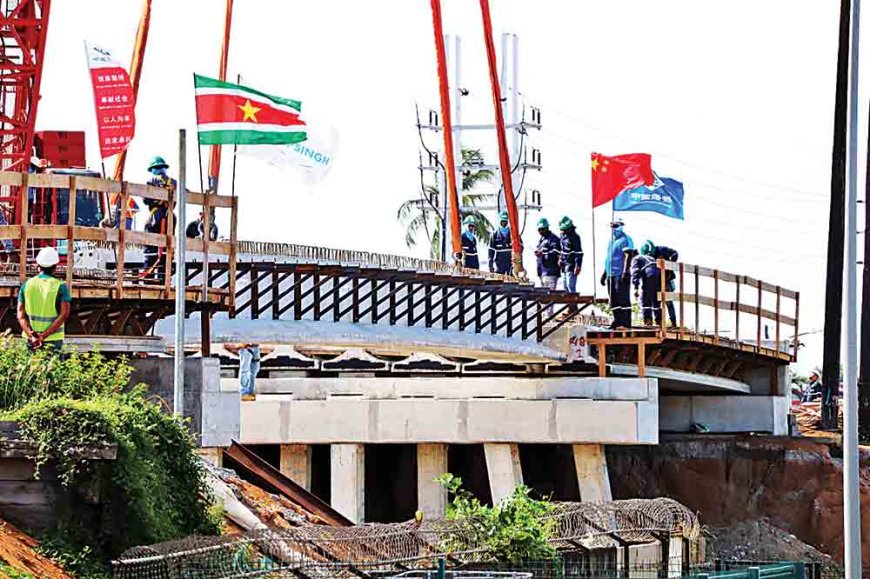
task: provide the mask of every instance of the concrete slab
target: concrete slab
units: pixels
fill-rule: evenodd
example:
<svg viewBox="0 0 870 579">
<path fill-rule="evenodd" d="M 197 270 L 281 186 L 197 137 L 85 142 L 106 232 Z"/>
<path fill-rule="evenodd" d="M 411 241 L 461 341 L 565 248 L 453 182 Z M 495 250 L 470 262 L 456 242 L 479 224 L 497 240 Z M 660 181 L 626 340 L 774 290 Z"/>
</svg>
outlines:
<svg viewBox="0 0 870 579">
<path fill-rule="evenodd" d="M 691 393 L 696 392 L 728 392 L 749 394 L 752 390 L 749 384 L 743 382 L 683 371 L 647 366 L 646 374 L 649 378 L 657 378 L 661 392 L 672 391 Z M 626 364 L 611 364 L 610 366 L 611 373 L 621 376 L 637 376 L 638 372 L 636 365 Z"/>
</svg>

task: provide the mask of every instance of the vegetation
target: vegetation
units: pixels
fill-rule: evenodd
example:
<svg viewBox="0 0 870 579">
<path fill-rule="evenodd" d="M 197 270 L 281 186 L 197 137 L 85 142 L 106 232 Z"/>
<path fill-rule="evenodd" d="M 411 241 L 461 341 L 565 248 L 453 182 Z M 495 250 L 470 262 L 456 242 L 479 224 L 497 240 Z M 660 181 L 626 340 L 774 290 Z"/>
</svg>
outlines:
<svg viewBox="0 0 870 579">
<path fill-rule="evenodd" d="M 417 198 L 406 201 L 399 207 L 397 218 L 406 226 L 405 241 L 408 248 L 416 247 L 420 234 L 424 234 L 429 247 L 430 258 L 440 260 L 444 258 L 441 254 L 441 219 L 437 209 L 427 200 L 438 199 L 440 204 L 440 192 L 435 186 L 425 185 L 423 189 L 424 198 Z M 482 183 L 491 182 L 494 176 L 493 171 L 486 169 L 474 170 L 474 167 L 484 165 L 484 160 L 480 150 L 462 148 L 462 160 L 461 207 L 472 208 L 488 198 L 487 194 L 474 193 L 474 189 Z M 492 224 L 479 210 L 473 209 L 469 211 L 461 211 L 460 220 L 470 215 L 475 220 L 475 235 L 480 243 L 487 244 L 494 229 Z"/>
<path fill-rule="evenodd" d="M 131 546 L 158 542 L 193 534 L 217 534 L 218 526 L 212 515 L 204 473 L 197 458 L 193 441 L 183 422 L 146 397 L 144 384 L 128 390 L 132 368 L 124 358 L 110 360 L 97 353 L 72 354 L 65 359 L 46 353 L 29 354 L 22 342 L 5 336 L 0 341 L 0 419 L 18 421 L 24 438 L 37 443 L 40 473 L 55 472 L 64 490 L 55 506 L 61 518 L 58 527 L 41 538 L 44 552 L 81 577 L 103 577 L 110 559 Z M 106 462 L 82 459 L 81 448 L 116 444 L 117 460 Z"/>
<path fill-rule="evenodd" d="M 446 517 L 459 523 L 460 531 L 444 547 L 449 551 L 455 552 L 483 547 L 498 561 L 516 562 L 550 560 L 558 558 L 557 551 L 549 542 L 555 529 L 555 521 L 549 516 L 554 508 L 549 500 L 537 500 L 531 497 L 529 487 L 520 484 L 512 494 L 493 507 L 484 505 L 468 491 L 462 488 L 462 479 L 446 472 L 436 479 L 454 498 L 447 508 Z"/>
</svg>

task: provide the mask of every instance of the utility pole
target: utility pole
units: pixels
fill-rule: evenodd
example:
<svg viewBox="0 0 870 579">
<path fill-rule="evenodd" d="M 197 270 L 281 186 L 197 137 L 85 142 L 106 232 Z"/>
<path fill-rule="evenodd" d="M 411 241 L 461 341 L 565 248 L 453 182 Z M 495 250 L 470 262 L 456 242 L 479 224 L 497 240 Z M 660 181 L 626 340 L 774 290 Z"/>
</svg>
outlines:
<svg viewBox="0 0 870 579">
<path fill-rule="evenodd" d="M 870 440 L 870 230 L 870 180 L 866 180 L 865 184 L 864 209 L 865 214 L 864 253 L 862 268 L 862 298 L 860 335 L 862 336 L 861 345 L 858 384 L 858 424 L 860 440 Z M 866 154 L 866 163 L 865 167 L 866 175 L 870 175 L 870 131 L 868 131 L 868 148 Z"/>
<path fill-rule="evenodd" d="M 173 408 L 175 414 L 183 417 L 184 383 L 185 314 L 186 282 L 186 237 L 185 233 L 186 221 L 186 131 L 182 128 L 179 132 L 179 169 L 176 196 L 178 203 L 178 215 L 176 231 L 176 244 L 175 299 L 174 374 L 174 385 Z"/>
<path fill-rule="evenodd" d="M 850 17 L 850 0 L 841 0 L 839 27 L 839 41 L 837 63 L 831 179 L 831 194 L 829 218 L 826 293 L 823 360 L 822 429 L 837 430 L 838 415 L 837 394 L 839 388 L 842 320 L 844 255 L 843 250 L 845 222 L 845 202 L 848 83 Z"/>
<path fill-rule="evenodd" d="M 536 108 L 531 108 L 530 121 L 524 120 L 517 87 L 518 69 L 518 38 L 513 34 L 503 34 L 501 38 L 502 57 L 501 68 L 503 92 L 511 96 L 502 100 L 505 115 L 508 121 L 505 127 L 511 131 L 513 148 L 511 152 L 511 166 L 516 169 L 511 175 L 516 193 L 518 195 L 522 172 L 529 170 L 541 170 L 540 151 L 532 147 L 530 155 L 521 135 L 528 134 L 529 129 L 541 130 L 540 111 Z M 456 181 L 459 188 L 460 201 L 463 170 L 488 170 L 497 175 L 499 184 L 504 180 L 500 165 L 489 164 L 469 166 L 462 165 L 462 140 L 464 132 L 496 130 L 495 124 L 462 124 L 462 98 L 468 94 L 462 83 L 462 48 L 461 37 L 457 35 L 445 35 L 444 40 L 450 73 L 450 87 L 453 130 L 454 157 L 458 160 Z M 447 204 L 442 180 L 443 170 L 439 161 L 443 155 L 429 156 L 428 165 L 417 167 L 421 170 L 433 173 L 442 199 L 441 206 L 437 208 L 427 207 L 424 201 L 424 210 L 437 210 L 441 226 L 442 246 L 451 247 L 451 231 L 447 225 L 449 217 L 446 213 Z M 492 210 L 499 213 L 506 206 L 502 186 L 489 203 L 478 204 L 473 207 L 460 205 L 460 213 Z M 529 196 L 518 200 L 518 209 L 525 211 L 538 211 L 542 208 L 540 191 L 534 189 Z M 438 132 L 443 130 L 438 113 L 430 110 L 428 124 L 420 124 L 420 128 L 429 131 Z M 442 251 L 442 259 L 446 260 L 446 252 Z"/>
<path fill-rule="evenodd" d="M 843 457 L 844 535 L 845 546 L 844 563 L 846 579 L 859 579 L 862 575 L 861 510 L 859 491 L 858 410 L 857 371 L 857 207 L 859 104 L 858 96 L 859 85 L 860 0 L 852 0 L 852 11 L 849 73 L 849 136 L 847 161 L 848 173 L 848 184 L 846 204 L 845 258 L 846 264 L 845 277 L 846 295 L 844 313 L 846 324 L 845 340 L 844 395 Z"/>
</svg>

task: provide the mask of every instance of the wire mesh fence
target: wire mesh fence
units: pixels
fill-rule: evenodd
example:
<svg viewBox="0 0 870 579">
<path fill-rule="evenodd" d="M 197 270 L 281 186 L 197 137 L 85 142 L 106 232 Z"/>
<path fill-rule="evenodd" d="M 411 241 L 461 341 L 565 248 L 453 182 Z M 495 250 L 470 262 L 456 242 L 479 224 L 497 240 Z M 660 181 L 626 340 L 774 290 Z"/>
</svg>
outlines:
<svg viewBox="0 0 870 579">
<path fill-rule="evenodd" d="M 487 537 L 473 521 L 436 520 L 432 521 L 334 527 L 322 525 L 301 526 L 293 529 L 268 530 L 218 537 L 196 537 L 128 550 L 114 564 L 115 577 L 119 579 L 192 579 L 224 577 L 382 577 L 408 571 L 434 568 L 438 558 L 444 557 L 451 568 L 478 565 L 473 570 L 494 570 L 486 567 L 498 557 L 488 548 Z M 555 529 L 551 543 L 561 553 L 577 553 L 576 558 L 617 569 L 617 558 L 627 567 L 632 546 L 659 545 L 646 556 L 662 558 L 671 550 L 681 558 L 692 556 L 693 546 L 701 540 L 701 530 L 697 517 L 678 502 L 668 499 L 618 501 L 603 503 L 557 503 L 551 515 Z M 568 576 L 563 569 L 558 576 Z"/>
</svg>

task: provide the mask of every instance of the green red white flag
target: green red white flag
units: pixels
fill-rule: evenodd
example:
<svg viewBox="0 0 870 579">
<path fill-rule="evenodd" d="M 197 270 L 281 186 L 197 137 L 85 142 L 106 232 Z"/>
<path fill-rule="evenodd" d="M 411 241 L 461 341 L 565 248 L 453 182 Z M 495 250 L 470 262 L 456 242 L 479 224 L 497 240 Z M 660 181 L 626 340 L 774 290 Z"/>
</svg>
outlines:
<svg viewBox="0 0 870 579">
<path fill-rule="evenodd" d="M 306 123 L 300 118 L 301 102 L 272 95 L 244 86 L 194 74 L 199 144 L 207 145 L 238 144 L 242 145 L 263 144 L 291 144 L 307 140 Z"/>
</svg>

